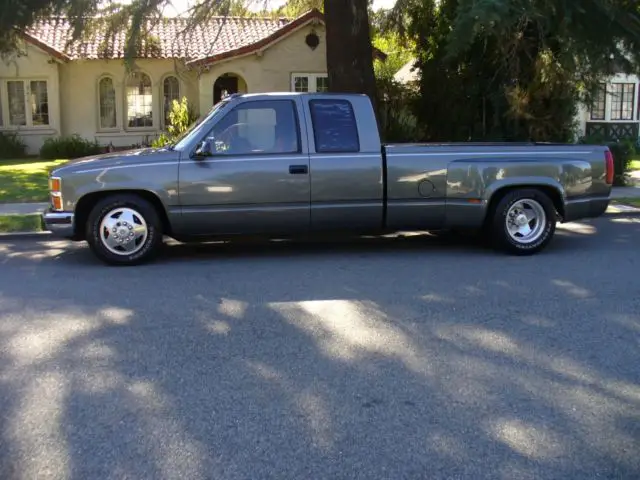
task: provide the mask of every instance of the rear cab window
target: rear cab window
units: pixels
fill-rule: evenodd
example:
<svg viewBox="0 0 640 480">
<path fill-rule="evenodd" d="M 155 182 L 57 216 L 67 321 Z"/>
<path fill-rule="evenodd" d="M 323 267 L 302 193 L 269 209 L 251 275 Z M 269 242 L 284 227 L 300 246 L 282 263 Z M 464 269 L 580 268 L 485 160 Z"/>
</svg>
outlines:
<svg viewBox="0 0 640 480">
<path fill-rule="evenodd" d="M 315 99 L 309 101 L 315 144 L 315 151 L 319 153 L 356 153 L 360 151 L 360 146 L 357 123 L 352 104 L 349 100 L 337 99 Z"/>
</svg>

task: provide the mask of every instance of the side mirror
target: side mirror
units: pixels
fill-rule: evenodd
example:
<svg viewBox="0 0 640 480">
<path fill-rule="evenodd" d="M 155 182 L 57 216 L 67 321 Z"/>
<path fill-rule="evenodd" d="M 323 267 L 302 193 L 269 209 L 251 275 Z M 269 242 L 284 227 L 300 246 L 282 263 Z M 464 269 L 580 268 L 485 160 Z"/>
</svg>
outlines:
<svg viewBox="0 0 640 480">
<path fill-rule="evenodd" d="M 203 140 L 198 146 L 195 151 L 195 156 L 198 157 L 207 157 L 212 156 L 213 152 L 212 153 L 211 143 L 207 140 Z"/>
</svg>

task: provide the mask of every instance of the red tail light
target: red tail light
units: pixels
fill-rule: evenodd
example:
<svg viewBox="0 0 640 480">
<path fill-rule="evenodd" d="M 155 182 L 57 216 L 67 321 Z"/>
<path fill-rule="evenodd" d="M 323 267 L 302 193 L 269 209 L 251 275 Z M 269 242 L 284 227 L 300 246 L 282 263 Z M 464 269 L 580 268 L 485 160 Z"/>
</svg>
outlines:
<svg viewBox="0 0 640 480">
<path fill-rule="evenodd" d="M 605 180 L 607 184 L 612 185 L 614 180 L 614 160 L 611 152 L 608 148 L 605 152 L 605 166 L 606 178 Z"/>
</svg>

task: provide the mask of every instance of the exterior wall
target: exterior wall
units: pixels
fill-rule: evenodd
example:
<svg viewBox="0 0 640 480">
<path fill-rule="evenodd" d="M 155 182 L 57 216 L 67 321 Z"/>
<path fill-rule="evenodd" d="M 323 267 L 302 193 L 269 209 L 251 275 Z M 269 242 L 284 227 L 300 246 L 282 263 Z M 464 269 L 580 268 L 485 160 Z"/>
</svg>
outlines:
<svg viewBox="0 0 640 480">
<path fill-rule="evenodd" d="M 591 120 L 591 109 L 585 105 L 580 105 L 577 117 L 579 135 L 586 135 L 587 123 L 591 122 L 598 123 L 627 124 L 636 124 L 640 123 L 640 113 L 638 108 L 640 99 L 640 77 L 633 75 L 618 74 L 611 77 L 607 80 L 607 91 L 605 107 L 605 118 L 598 120 Z M 610 86 L 615 83 L 631 83 L 635 85 L 634 93 L 633 116 L 633 120 L 611 120 L 611 109 L 612 95 L 610 92 Z"/>
<path fill-rule="evenodd" d="M 246 83 L 247 92 L 252 93 L 275 91 L 291 91 L 292 73 L 326 73 L 326 52 L 325 29 L 323 25 L 312 26 L 308 25 L 275 43 L 266 49 L 261 55 L 254 53 L 244 56 L 212 64 L 209 70 L 202 72 L 199 81 L 199 88 L 200 94 L 199 101 L 200 111 L 205 112 L 213 106 L 213 86 L 217 78 L 226 73 L 232 73 L 242 78 Z M 320 43 L 313 51 L 305 42 L 305 37 L 313 31 L 319 36 Z"/>
<path fill-rule="evenodd" d="M 77 134 L 86 139 L 97 140 L 100 144 L 126 147 L 147 142 L 158 136 L 163 129 L 163 82 L 166 76 L 174 75 L 178 78 L 180 86 L 180 97 L 185 96 L 197 107 L 198 101 L 198 87 L 196 75 L 173 60 L 155 59 L 142 59 L 136 61 L 137 67 L 151 78 L 152 86 L 152 108 L 153 126 L 130 128 L 127 124 L 127 102 L 125 88 L 126 71 L 122 60 L 90 60 L 70 62 L 61 66 L 60 82 L 61 86 L 61 100 L 64 107 L 62 113 L 62 135 Z M 99 102 L 98 81 L 105 76 L 111 76 L 114 82 L 116 105 L 116 128 L 101 129 L 99 119 Z"/>
<path fill-rule="evenodd" d="M 40 49 L 29 44 L 22 45 L 23 55 L 15 56 L 11 59 L 0 63 L 0 132 L 16 132 L 27 145 L 28 154 L 37 154 L 40 147 L 46 138 L 58 136 L 61 126 L 59 87 L 59 63 Z M 26 101 L 25 110 L 28 124 L 24 126 L 10 126 L 9 99 L 7 81 L 14 81 L 23 79 Z M 30 125 L 31 121 L 30 81 L 46 81 L 48 121 L 49 125 Z"/>
<path fill-rule="evenodd" d="M 60 62 L 31 44 L 25 44 L 26 55 L 0 65 L 0 131 L 17 131 L 28 145 L 29 153 L 37 154 L 45 138 L 77 134 L 85 139 L 94 140 L 105 146 L 128 147 L 149 142 L 163 131 L 163 81 L 169 75 L 175 75 L 179 79 L 181 97 L 186 95 L 190 102 L 203 114 L 213 106 L 213 92 L 216 79 L 226 73 L 239 76 L 239 92 L 292 91 L 293 74 L 301 74 L 315 85 L 316 77 L 326 76 L 326 54 L 324 25 L 313 26 L 308 25 L 269 46 L 259 54 L 254 53 L 213 64 L 206 71 L 186 68 L 183 63 L 169 59 L 142 59 L 135 61 L 139 70 L 150 76 L 152 87 L 152 110 L 153 126 L 132 128 L 127 126 L 126 70 L 122 60 L 79 60 Z M 49 126 L 7 127 L 9 115 L 6 80 L 23 79 L 27 88 L 30 80 L 47 80 Z M 115 86 L 116 128 L 100 128 L 99 80 L 106 76 L 111 77 Z M 305 36 L 314 31 L 321 40 L 315 50 L 306 45 Z M 26 103 L 27 115 L 30 111 L 30 103 Z"/>
</svg>

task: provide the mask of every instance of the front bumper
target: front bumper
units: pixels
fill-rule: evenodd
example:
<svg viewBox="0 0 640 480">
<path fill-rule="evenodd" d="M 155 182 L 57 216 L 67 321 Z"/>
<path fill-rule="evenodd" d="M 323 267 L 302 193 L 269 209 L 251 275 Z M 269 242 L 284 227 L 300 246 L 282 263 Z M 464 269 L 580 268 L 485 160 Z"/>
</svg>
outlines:
<svg viewBox="0 0 640 480">
<path fill-rule="evenodd" d="M 64 212 L 54 211 L 47 209 L 42 214 L 42 219 L 44 224 L 45 230 L 51 231 L 54 235 L 66 238 L 72 238 L 75 234 L 74 214 L 70 212 Z"/>
</svg>

